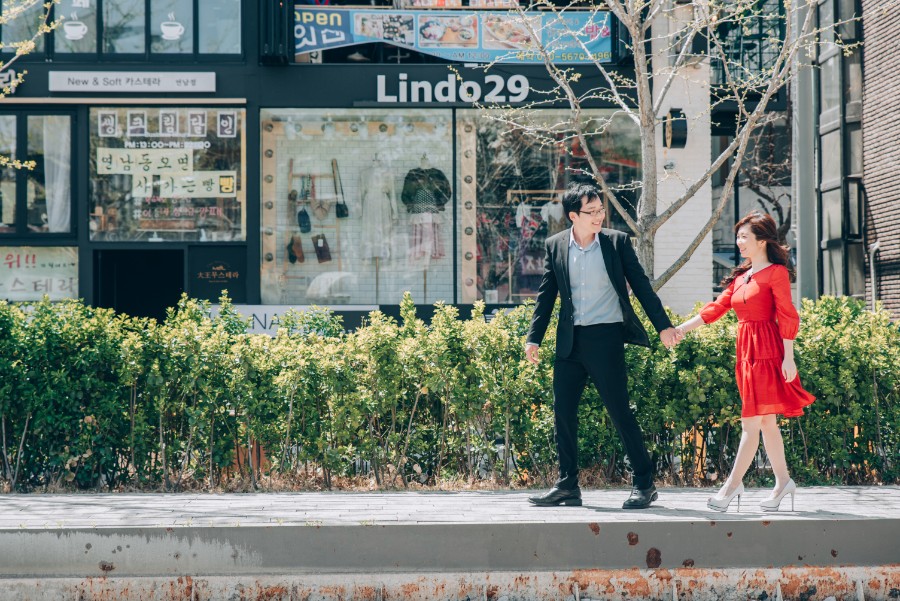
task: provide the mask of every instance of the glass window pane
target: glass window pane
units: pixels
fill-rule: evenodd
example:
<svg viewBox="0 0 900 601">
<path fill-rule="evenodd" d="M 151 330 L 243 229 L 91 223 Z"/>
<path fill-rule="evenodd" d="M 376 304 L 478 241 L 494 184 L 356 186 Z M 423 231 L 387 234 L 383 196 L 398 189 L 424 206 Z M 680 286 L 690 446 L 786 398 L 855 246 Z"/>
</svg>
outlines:
<svg viewBox="0 0 900 601">
<path fill-rule="evenodd" d="M 848 173 L 855 175 L 862 175 L 863 169 L 862 131 L 859 123 L 851 123 L 846 126 L 847 136 L 848 168 Z"/>
<path fill-rule="evenodd" d="M 847 226 L 849 236 L 859 236 L 862 234 L 861 227 L 861 211 L 862 207 L 861 190 L 859 182 L 852 180 L 848 182 L 848 222 Z"/>
<path fill-rule="evenodd" d="M 819 55 L 829 52 L 835 48 L 833 0 L 828 0 L 819 5 L 818 12 L 818 25 L 821 30 L 820 36 Z"/>
<path fill-rule="evenodd" d="M 840 130 L 835 130 L 820 137 L 821 169 L 821 182 L 837 180 L 841 177 L 841 139 Z"/>
<path fill-rule="evenodd" d="M 640 179 L 640 141 L 637 128 L 627 119 L 608 111 L 586 111 L 584 127 L 588 133 L 588 149 L 554 125 L 566 121 L 564 112 L 547 110 L 522 114 L 522 125 L 531 126 L 532 131 L 549 132 L 544 135 L 527 135 L 486 113 L 475 111 L 461 111 L 457 130 L 458 166 L 461 266 L 459 297 L 464 304 L 482 298 L 487 304 L 517 304 L 536 295 L 543 271 L 544 243 L 547 237 L 565 229 L 570 225 L 561 205 L 562 192 L 581 170 L 589 170 L 587 152 L 591 153 L 628 210 L 633 212 L 636 198 L 629 184 Z M 612 227 L 625 229 L 619 215 L 610 209 L 607 217 Z"/>
<path fill-rule="evenodd" d="M 840 0 L 840 19 L 843 21 L 839 27 L 841 37 L 843 41 L 851 41 L 857 39 L 859 28 L 859 14 L 857 10 L 857 0 Z"/>
<path fill-rule="evenodd" d="M 64 19 L 62 23 L 55 31 L 54 50 L 60 53 L 93 53 L 97 51 L 97 22 L 96 3 L 79 0 L 62 0 L 56 10 L 56 16 Z"/>
<path fill-rule="evenodd" d="M 46 11 L 41 2 L 36 2 L 1 26 L 0 37 L 3 44 L 3 52 L 15 53 L 23 43 L 29 43 L 32 38 L 38 31 L 41 24 L 45 21 Z M 21 6 L 21 1 L 3 0 L 0 4 L 4 18 L 10 9 Z M 44 52 L 44 35 L 36 37 L 33 52 Z"/>
<path fill-rule="evenodd" d="M 840 239 L 842 236 L 842 219 L 841 192 L 839 188 L 822 193 L 822 239 L 826 241 L 829 240 Z"/>
<path fill-rule="evenodd" d="M 90 169 L 92 204 L 90 219 L 91 240 L 148 241 L 169 240 L 211 242 L 245 240 L 246 226 L 244 176 L 244 127 L 245 113 L 243 109 L 129 107 L 125 108 L 92 108 L 90 114 L 91 142 Z"/>
<path fill-rule="evenodd" d="M 0 254 L 4 259 L 3 268 L 0 272 L 0 289 L 5 300 L 20 302 L 29 301 L 40 301 L 45 294 L 53 301 L 78 297 L 78 253 L 76 247 L 33 246 L 0 247 Z"/>
<path fill-rule="evenodd" d="M 831 109 L 838 107 L 841 101 L 840 94 L 839 78 L 840 56 L 836 54 L 821 64 L 819 71 L 820 99 L 820 112 L 824 113 Z"/>
<path fill-rule="evenodd" d="M 145 5 L 144 0 L 117 0 L 113 2 L 103 2 L 103 52 L 108 53 L 126 54 L 135 53 L 141 54 L 145 52 Z"/>
<path fill-rule="evenodd" d="M 847 292 L 849 295 L 861 298 L 865 297 L 866 290 L 865 275 L 865 257 L 864 248 L 861 243 L 854 243 L 847 246 L 847 255 L 848 263 L 847 267 L 848 273 L 848 284 L 849 288 Z"/>
<path fill-rule="evenodd" d="M 828 295 L 843 295 L 843 249 L 840 247 L 823 251 L 822 255 L 823 265 L 823 294 Z"/>
<path fill-rule="evenodd" d="M 846 72 L 844 84 L 844 94 L 846 102 L 861 101 L 862 99 L 863 86 L 862 77 L 861 51 L 857 48 L 853 53 L 844 58 Z"/>
<path fill-rule="evenodd" d="M 193 53 L 193 0 L 154 0 L 151 4 L 151 51 L 155 53 Z"/>
<path fill-rule="evenodd" d="M 14 233 L 16 221 L 16 170 L 11 168 L 2 168 L 0 172 L 0 233 Z M 0 155 L 11 158 L 16 158 L 16 117 L 12 115 L 2 115 L 0 119 Z"/>
<path fill-rule="evenodd" d="M 51 115 L 47 116 L 27 116 L 28 142 L 28 159 L 36 162 L 35 168 L 27 172 L 27 225 L 30 232 L 66 233 L 71 231 L 72 178 L 71 167 L 71 130 L 70 117 L 62 115 Z"/>
<path fill-rule="evenodd" d="M 405 291 L 409 291 L 416 303 L 452 302 L 454 297 L 452 191 L 453 148 L 450 110 L 382 109 L 289 110 L 262 110 L 262 208 L 262 301 L 267 304 L 399 304 Z"/>
<path fill-rule="evenodd" d="M 203 54 L 241 54 L 241 0 L 199 0 L 198 34 L 199 38 L 199 52 Z"/>
</svg>

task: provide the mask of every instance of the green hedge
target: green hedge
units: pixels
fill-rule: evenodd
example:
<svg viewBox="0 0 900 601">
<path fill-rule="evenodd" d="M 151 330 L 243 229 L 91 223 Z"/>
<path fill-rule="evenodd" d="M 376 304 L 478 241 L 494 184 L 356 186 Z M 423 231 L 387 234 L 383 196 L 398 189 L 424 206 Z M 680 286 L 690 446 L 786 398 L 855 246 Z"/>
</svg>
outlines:
<svg viewBox="0 0 900 601">
<path fill-rule="evenodd" d="M 208 303 L 183 298 L 161 324 L 71 302 L 12 305 L 0 301 L 0 486 L 4 490 L 56 490 L 68 488 L 138 488 L 171 490 L 222 486 L 228 482 L 339 485 L 349 476 L 374 479 L 379 486 L 399 486 L 414 482 L 444 486 L 484 480 L 516 484 L 544 484 L 554 477 L 552 394 L 553 339 L 544 342 L 540 367 L 525 362 L 522 348 L 532 309 L 528 304 L 485 321 L 481 304 L 463 319 L 454 307 L 439 305 L 429 326 L 419 319 L 407 295 L 400 322 L 374 311 L 363 328 L 345 334 L 339 317 L 324 309 L 284 315 L 277 337 L 247 334 L 248 324 L 223 296 L 218 316 L 211 318 Z M 795 346 L 803 384 L 819 398 L 804 417 L 783 422 L 793 477 L 806 483 L 897 482 L 900 478 L 900 333 L 885 311 L 870 312 L 853 299 L 828 297 L 803 304 L 801 333 Z M 704 484 L 728 471 L 738 441 L 740 405 L 733 376 L 735 323 L 732 316 L 691 334 L 671 352 L 654 340 L 652 349 L 628 346 L 631 397 L 664 481 L 685 485 Z M 581 460 L 590 483 L 620 482 L 626 474 L 621 444 L 593 389 L 587 390 L 580 412 Z M 751 475 L 759 484 L 771 480 L 761 462 Z M 253 441 L 266 451 L 267 462 L 246 451 Z"/>
</svg>

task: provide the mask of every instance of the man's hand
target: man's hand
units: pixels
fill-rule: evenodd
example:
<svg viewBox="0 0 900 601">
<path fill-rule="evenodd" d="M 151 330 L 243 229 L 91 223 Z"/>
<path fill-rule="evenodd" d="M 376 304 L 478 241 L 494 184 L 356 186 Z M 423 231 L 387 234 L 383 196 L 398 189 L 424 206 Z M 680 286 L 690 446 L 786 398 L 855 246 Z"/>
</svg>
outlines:
<svg viewBox="0 0 900 601">
<path fill-rule="evenodd" d="M 659 334 L 662 342 L 666 348 L 670 349 L 677 345 L 683 337 L 683 333 L 679 333 L 675 328 L 671 327 L 662 330 Z"/>
<path fill-rule="evenodd" d="M 532 343 L 526 343 L 525 348 L 525 355 L 527 360 L 532 363 L 536 365 L 540 362 L 539 353 L 539 345 Z"/>
</svg>

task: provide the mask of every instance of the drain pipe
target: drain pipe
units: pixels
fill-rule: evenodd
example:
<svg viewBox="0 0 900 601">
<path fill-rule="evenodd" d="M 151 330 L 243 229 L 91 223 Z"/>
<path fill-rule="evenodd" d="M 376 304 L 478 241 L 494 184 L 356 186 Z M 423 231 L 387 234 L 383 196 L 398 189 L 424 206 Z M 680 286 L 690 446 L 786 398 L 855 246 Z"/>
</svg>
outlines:
<svg viewBox="0 0 900 601">
<path fill-rule="evenodd" d="M 880 250 L 880 244 L 877 239 L 875 242 L 869 245 L 870 280 L 872 287 L 872 309 L 874 312 L 878 297 L 878 284 L 876 278 L 876 269 L 874 260 L 875 254 Z"/>
</svg>

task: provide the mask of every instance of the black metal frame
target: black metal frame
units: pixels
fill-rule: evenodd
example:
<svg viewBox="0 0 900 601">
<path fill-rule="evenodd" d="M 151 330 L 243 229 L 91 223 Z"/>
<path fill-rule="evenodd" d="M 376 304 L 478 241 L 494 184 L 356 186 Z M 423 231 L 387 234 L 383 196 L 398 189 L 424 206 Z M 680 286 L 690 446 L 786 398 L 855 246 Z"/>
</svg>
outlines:
<svg viewBox="0 0 900 601">
<path fill-rule="evenodd" d="M 37 246 L 76 245 L 78 236 L 77 199 L 78 178 L 74 164 L 70 174 L 70 232 L 32 232 L 28 231 L 27 206 L 27 193 L 29 170 L 24 168 L 16 170 L 15 233 L 0 233 L 0 245 L 26 245 Z M 0 110 L 0 115 L 12 115 L 16 117 L 16 159 L 25 162 L 28 158 L 28 118 L 32 116 L 46 116 L 61 115 L 71 117 L 70 156 L 76 157 L 77 121 L 76 111 L 69 109 L 52 110 L 48 109 L 31 109 L 24 107 Z"/>
</svg>

